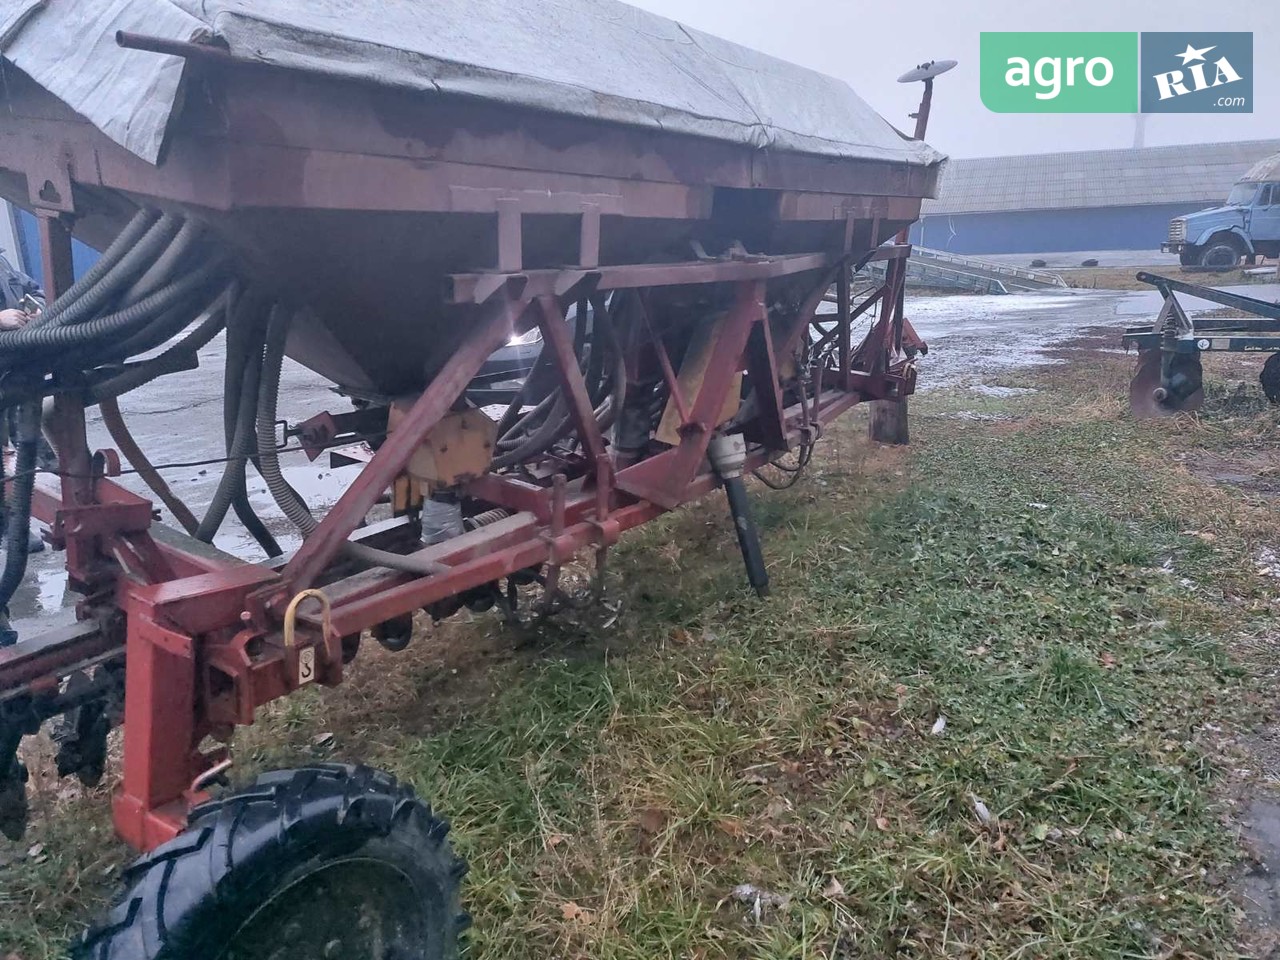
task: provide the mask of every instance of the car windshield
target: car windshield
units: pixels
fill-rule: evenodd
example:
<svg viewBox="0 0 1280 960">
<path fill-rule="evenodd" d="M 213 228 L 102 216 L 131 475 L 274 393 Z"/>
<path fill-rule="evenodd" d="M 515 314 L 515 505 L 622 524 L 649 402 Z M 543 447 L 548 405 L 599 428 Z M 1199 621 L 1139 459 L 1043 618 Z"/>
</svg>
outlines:
<svg viewBox="0 0 1280 960">
<path fill-rule="evenodd" d="M 1257 183 L 1242 183 L 1234 185 L 1226 201 L 1227 205 L 1248 206 L 1252 201 L 1257 188 Z"/>
</svg>

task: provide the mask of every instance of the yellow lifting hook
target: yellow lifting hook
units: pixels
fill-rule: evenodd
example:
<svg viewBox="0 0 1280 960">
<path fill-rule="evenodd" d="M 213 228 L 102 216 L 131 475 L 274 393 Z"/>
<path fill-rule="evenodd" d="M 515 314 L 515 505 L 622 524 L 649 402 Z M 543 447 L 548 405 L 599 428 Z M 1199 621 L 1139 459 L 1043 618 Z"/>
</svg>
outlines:
<svg viewBox="0 0 1280 960">
<path fill-rule="evenodd" d="M 326 594 L 319 589 L 309 589 L 300 592 L 292 599 L 285 611 L 283 630 L 283 638 L 286 651 L 293 651 L 297 645 L 296 636 L 296 622 L 298 607 L 307 599 L 314 598 L 321 603 L 323 637 L 327 640 L 331 632 L 331 603 Z M 308 647 L 298 652 L 297 675 L 297 684 L 301 686 L 316 680 L 316 656 L 314 647 Z"/>
</svg>

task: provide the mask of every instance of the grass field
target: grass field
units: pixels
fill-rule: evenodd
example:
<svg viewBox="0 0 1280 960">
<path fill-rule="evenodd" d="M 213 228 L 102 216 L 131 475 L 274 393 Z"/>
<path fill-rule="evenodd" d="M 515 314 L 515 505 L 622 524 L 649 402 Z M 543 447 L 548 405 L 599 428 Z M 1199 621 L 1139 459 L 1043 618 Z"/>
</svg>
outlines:
<svg viewBox="0 0 1280 960">
<path fill-rule="evenodd" d="M 1213 368 L 1210 403 L 1201 419 L 1136 426 L 1121 407 L 1129 363 L 1087 338 L 1062 350 L 1066 363 L 998 381 L 1036 391 L 1004 399 L 940 392 L 915 399 L 910 451 L 869 448 L 855 414 L 830 435 L 806 480 L 783 494 L 752 487 L 775 592 L 763 602 L 746 590 L 730 524 L 718 498 L 667 517 L 627 539 L 613 563 L 611 606 L 511 634 L 489 615 L 427 629 L 407 654 L 363 654 L 350 685 L 281 702 L 239 740 L 237 775 L 317 759 L 361 759 L 408 779 L 454 822 L 456 846 L 470 860 L 471 958 L 653 958 L 1080 957 L 1221 957 L 1254 950 L 1267 933 L 1248 929 L 1232 894 L 1242 855 L 1235 823 L 1245 799 L 1264 786 L 1248 737 L 1272 705 L 1259 679 L 1277 614 L 1277 580 L 1260 572 L 1262 551 L 1280 544 L 1270 483 L 1280 492 L 1277 419 L 1252 392 L 1227 385 L 1237 367 Z M 124 854 L 110 839 L 105 790 L 62 796 L 43 782 L 39 821 L 25 843 L 0 845 L 0 956 L 49 959 L 109 895 Z"/>
<path fill-rule="evenodd" d="M 1140 271 L 1171 277 L 1191 283 L 1212 286 L 1235 286 L 1256 283 L 1275 282 L 1280 275 L 1275 272 L 1276 264 L 1272 261 L 1268 263 L 1273 272 L 1263 275 L 1246 274 L 1247 267 L 1221 272 L 1208 272 L 1183 269 L 1176 265 L 1157 265 L 1146 267 L 1102 267 L 1062 269 L 1055 271 L 1063 277 L 1069 287 L 1085 289 L 1148 290 L 1152 287 L 1137 280 L 1135 275 Z"/>
</svg>

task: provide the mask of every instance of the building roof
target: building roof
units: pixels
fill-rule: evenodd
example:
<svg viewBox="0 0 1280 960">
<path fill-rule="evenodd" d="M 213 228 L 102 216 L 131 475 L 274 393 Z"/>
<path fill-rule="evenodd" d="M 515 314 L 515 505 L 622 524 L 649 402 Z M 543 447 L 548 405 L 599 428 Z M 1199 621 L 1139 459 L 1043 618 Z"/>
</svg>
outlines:
<svg viewBox="0 0 1280 960">
<path fill-rule="evenodd" d="M 1280 152 L 1280 139 L 1225 143 L 1184 145 L 951 160 L 944 170 L 938 200 L 924 201 L 924 216 L 996 211 L 1000 212 L 1089 208 L 1214 201 L 1224 198 L 1232 185 L 1269 154 Z"/>
<path fill-rule="evenodd" d="M 1245 174 L 1243 179 L 1247 181 L 1263 182 L 1276 180 L 1280 180 L 1280 153 L 1277 153 L 1260 161 Z"/>
</svg>

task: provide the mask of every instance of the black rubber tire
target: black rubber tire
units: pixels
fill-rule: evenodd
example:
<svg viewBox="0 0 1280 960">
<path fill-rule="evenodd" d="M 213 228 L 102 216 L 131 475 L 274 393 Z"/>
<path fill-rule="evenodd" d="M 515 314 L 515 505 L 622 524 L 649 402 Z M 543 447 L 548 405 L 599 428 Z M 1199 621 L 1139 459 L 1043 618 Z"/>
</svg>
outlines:
<svg viewBox="0 0 1280 960">
<path fill-rule="evenodd" d="M 1200 260 L 1202 249 L 1193 245 L 1188 245 L 1181 250 L 1180 255 L 1180 262 L 1182 266 L 1199 266 Z"/>
<path fill-rule="evenodd" d="M 318 958 L 352 954 L 345 941 L 333 940 L 332 949 L 314 949 L 329 933 L 315 930 L 317 917 L 344 931 L 376 925 L 379 934 L 351 933 L 380 943 L 376 952 L 365 949 L 360 960 L 454 960 L 459 956 L 459 938 L 471 921 L 459 906 L 460 885 L 467 865 L 455 856 L 447 839 L 448 828 L 411 790 L 388 775 L 365 767 L 326 764 L 264 775 L 252 787 L 193 809 L 186 832 L 137 861 L 124 875 L 128 888 L 103 925 L 86 933 L 72 950 L 72 960 L 236 960 L 241 957 Z M 333 896 L 333 887 L 357 883 L 366 875 L 389 881 L 392 895 L 375 903 L 376 919 L 358 911 L 353 898 Z M 292 943 L 300 931 L 311 947 Z M 350 892 L 365 895 L 371 887 L 356 885 Z"/>
<path fill-rule="evenodd" d="M 1242 258 L 1248 253 L 1243 244 L 1233 236 L 1229 235 L 1224 237 L 1214 237 L 1201 248 L 1199 265 L 1206 268 L 1226 271 L 1234 269 L 1239 266 Z"/>
<path fill-rule="evenodd" d="M 1264 365 L 1259 378 L 1264 393 L 1272 404 L 1280 404 L 1280 352 L 1271 355 Z"/>
</svg>

